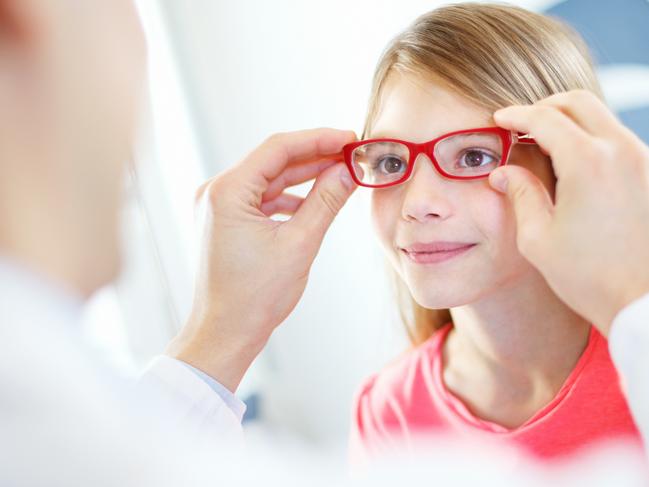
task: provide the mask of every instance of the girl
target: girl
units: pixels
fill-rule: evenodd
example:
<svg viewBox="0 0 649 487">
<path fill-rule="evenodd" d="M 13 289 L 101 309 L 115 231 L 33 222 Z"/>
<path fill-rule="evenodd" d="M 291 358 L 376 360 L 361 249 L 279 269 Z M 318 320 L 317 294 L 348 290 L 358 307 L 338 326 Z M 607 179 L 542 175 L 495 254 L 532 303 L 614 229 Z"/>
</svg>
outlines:
<svg viewBox="0 0 649 487">
<path fill-rule="evenodd" d="M 606 341 L 590 324 L 560 301 L 537 271 L 517 251 L 514 215 L 502 196 L 488 186 L 488 173 L 502 163 L 522 165 L 542 180 L 552 196 L 556 182 L 550 160 L 527 138 L 496 128 L 491 114 L 499 108 L 514 104 L 530 104 L 558 92 L 584 88 L 602 97 L 584 42 L 567 27 L 550 18 L 510 6 L 466 3 L 445 7 L 426 14 L 390 43 L 377 67 L 362 141 L 345 146 L 346 163 L 356 183 L 372 188 L 372 221 L 394 274 L 412 347 L 362 384 L 354 402 L 350 450 L 355 461 L 382 451 L 388 445 L 427 432 L 456 434 L 506 443 L 538 458 L 559 458 L 600 439 L 639 438 L 609 356 Z M 593 177 L 585 167 L 583 177 Z"/>
</svg>

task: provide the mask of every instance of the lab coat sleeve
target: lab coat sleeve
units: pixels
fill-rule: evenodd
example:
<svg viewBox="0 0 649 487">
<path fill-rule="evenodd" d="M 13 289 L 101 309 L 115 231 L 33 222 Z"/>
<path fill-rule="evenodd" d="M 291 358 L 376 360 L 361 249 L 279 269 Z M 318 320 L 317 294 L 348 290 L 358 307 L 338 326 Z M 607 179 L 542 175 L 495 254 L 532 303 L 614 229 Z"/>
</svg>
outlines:
<svg viewBox="0 0 649 487">
<path fill-rule="evenodd" d="M 618 313 L 613 322 L 609 336 L 609 347 L 612 359 L 620 375 L 622 386 L 626 393 L 628 403 L 635 421 L 642 434 L 645 444 L 648 445 L 649 435 L 649 292 L 634 301 Z"/>
<path fill-rule="evenodd" d="M 183 361 L 178 361 L 191 370 L 200 378 L 209 385 L 212 389 L 226 404 L 233 412 L 241 422 L 247 408 L 246 404 L 219 382 L 204 372 Z"/>
<path fill-rule="evenodd" d="M 241 424 L 242 416 L 245 410 L 243 403 L 237 408 L 232 408 L 217 390 L 185 363 L 165 355 L 160 355 L 153 359 L 140 377 L 137 385 L 149 395 L 153 396 L 159 408 L 163 409 L 169 423 L 183 430 L 183 434 L 189 433 L 197 442 L 206 445 L 226 445 L 233 448 L 242 448 L 244 444 L 243 430 Z M 240 401 L 232 395 L 232 401 Z"/>
</svg>

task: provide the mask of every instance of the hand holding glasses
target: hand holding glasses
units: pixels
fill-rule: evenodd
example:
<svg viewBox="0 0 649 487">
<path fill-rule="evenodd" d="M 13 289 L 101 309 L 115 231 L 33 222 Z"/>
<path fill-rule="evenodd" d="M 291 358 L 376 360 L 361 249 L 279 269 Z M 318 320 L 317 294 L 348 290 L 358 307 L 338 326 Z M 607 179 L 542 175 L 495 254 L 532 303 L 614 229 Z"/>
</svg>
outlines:
<svg viewBox="0 0 649 487">
<path fill-rule="evenodd" d="M 376 188 L 392 186 L 405 182 L 411 175 L 417 156 L 421 153 L 427 154 L 439 174 L 446 178 L 460 180 L 469 180 L 487 177 L 492 170 L 507 163 L 512 146 L 517 143 L 528 144 L 537 144 L 532 137 L 498 127 L 484 127 L 450 132 L 430 141 L 419 144 L 397 139 L 385 138 L 369 139 L 348 144 L 343 147 L 343 151 L 345 163 L 355 183 L 361 186 Z"/>
</svg>

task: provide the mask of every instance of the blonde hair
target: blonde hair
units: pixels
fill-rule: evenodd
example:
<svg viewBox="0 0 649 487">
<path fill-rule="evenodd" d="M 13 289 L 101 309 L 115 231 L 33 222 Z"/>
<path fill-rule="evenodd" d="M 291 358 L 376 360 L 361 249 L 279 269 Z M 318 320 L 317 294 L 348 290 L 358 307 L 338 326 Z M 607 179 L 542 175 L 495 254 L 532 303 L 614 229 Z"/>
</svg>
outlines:
<svg viewBox="0 0 649 487">
<path fill-rule="evenodd" d="M 390 74 L 395 73 L 428 79 L 453 91 L 477 105 L 491 111 L 513 104 L 530 104 L 556 93 L 577 89 L 588 89 L 603 98 L 588 48 L 582 38 L 570 27 L 558 20 L 517 7 L 499 4 L 459 3 L 436 9 L 416 19 L 414 23 L 392 40 L 383 53 L 375 70 L 363 138 L 369 135 L 380 107 L 383 89 Z M 438 329 L 451 320 L 450 311 L 427 309 L 417 303 L 396 271 L 391 268 L 401 317 L 413 346 L 425 341 Z"/>
</svg>

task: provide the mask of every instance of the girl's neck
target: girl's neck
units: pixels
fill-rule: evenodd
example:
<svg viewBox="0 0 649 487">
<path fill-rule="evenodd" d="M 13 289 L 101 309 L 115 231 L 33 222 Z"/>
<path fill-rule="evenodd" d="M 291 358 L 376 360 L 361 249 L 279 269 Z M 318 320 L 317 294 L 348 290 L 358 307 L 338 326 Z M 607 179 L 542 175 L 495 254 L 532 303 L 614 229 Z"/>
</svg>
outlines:
<svg viewBox="0 0 649 487">
<path fill-rule="evenodd" d="M 451 309 L 455 339 L 465 353 L 469 353 L 489 366 L 503 366 L 509 368 L 524 370 L 553 369 L 565 362 L 572 362 L 567 357 L 581 354 L 588 338 L 590 324 L 567 306 L 554 294 L 540 274 L 533 270 L 509 286 L 504 286 L 490 296 L 471 304 Z"/>
<path fill-rule="evenodd" d="M 511 427 L 517 426 L 552 399 L 572 370 L 588 343 L 590 324 L 565 305 L 551 290 L 540 274 L 532 270 L 515 282 L 472 304 L 450 309 L 454 326 L 445 343 L 443 352 L 444 376 L 448 388 L 463 399 L 474 412 L 484 419 L 489 419 Z"/>
</svg>

